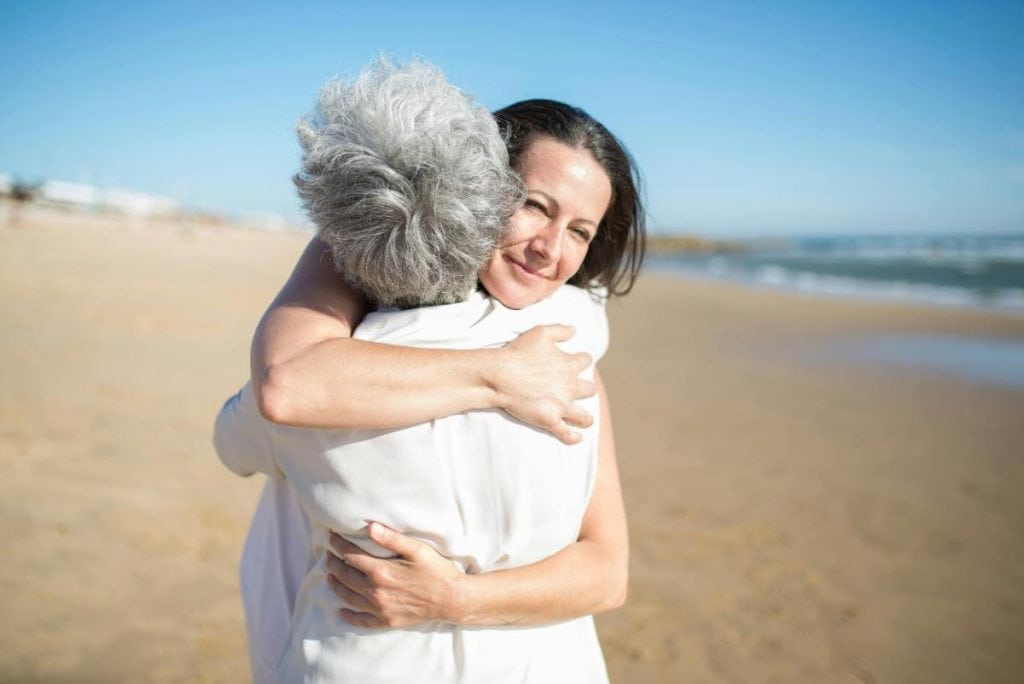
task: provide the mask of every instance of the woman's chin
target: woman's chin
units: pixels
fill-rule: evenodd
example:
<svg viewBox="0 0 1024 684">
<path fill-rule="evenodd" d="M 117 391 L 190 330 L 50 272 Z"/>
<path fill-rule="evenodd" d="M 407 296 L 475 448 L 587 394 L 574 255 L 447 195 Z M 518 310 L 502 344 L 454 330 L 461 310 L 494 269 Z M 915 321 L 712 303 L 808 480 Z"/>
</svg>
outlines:
<svg viewBox="0 0 1024 684">
<path fill-rule="evenodd" d="M 508 302 L 499 300 L 507 309 L 517 310 L 525 308 L 535 302 L 517 302 L 519 301 Z"/>
<path fill-rule="evenodd" d="M 491 293 L 491 296 L 502 304 L 505 308 L 516 310 L 524 308 L 537 301 L 535 298 L 528 297 L 521 293 L 498 292 L 497 294 Z"/>
<path fill-rule="evenodd" d="M 560 287 L 562 283 L 554 283 L 537 279 L 532 282 L 522 282 L 522 278 L 517 278 L 517 273 L 512 272 L 501 274 L 507 277 L 495 277 L 494 271 L 488 272 L 480 273 L 480 282 L 489 295 L 507 308 L 516 310 L 525 308 L 549 296 Z"/>
</svg>

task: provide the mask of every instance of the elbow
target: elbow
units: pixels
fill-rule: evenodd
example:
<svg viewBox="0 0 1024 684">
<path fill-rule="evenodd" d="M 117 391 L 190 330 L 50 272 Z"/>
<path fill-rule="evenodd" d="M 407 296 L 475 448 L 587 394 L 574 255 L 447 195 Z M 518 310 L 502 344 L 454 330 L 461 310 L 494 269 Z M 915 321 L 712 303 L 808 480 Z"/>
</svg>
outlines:
<svg viewBox="0 0 1024 684">
<path fill-rule="evenodd" d="M 628 567 L 624 566 L 615 570 L 609 574 L 603 600 L 599 608 L 594 612 L 601 613 L 611 611 L 622 607 L 626 602 L 628 594 Z"/>
<path fill-rule="evenodd" d="M 615 610 L 622 607 L 626 602 L 628 595 L 628 572 L 622 572 L 621 577 L 616 583 L 610 595 L 610 599 L 605 610 L 608 611 Z"/>
<path fill-rule="evenodd" d="M 294 421 L 294 402 L 287 373 L 277 366 L 269 368 L 265 373 L 261 383 L 255 384 L 253 388 L 259 413 L 266 420 L 276 424 L 289 425 Z"/>
</svg>

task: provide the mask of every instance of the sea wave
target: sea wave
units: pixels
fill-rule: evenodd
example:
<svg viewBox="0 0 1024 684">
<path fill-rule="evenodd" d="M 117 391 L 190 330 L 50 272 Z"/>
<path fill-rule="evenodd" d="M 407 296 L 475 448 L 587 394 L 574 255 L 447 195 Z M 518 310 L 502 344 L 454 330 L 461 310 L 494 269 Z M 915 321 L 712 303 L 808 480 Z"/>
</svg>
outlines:
<svg viewBox="0 0 1024 684">
<path fill-rule="evenodd" d="M 1024 263 L 1024 235 L 999 235 L 995 236 L 871 236 L 816 238 L 795 238 L 788 241 L 782 251 L 791 256 L 806 255 L 820 259 L 892 262 L 897 261 L 919 262 L 929 264 L 957 264 L 969 267 L 990 262 Z"/>
<path fill-rule="evenodd" d="M 1004 273 L 998 280 L 986 279 L 983 270 L 973 274 L 951 269 L 914 270 L 911 277 L 901 277 L 899 268 L 880 269 L 877 265 L 859 269 L 848 264 L 838 269 L 826 260 L 809 260 L 805 257 L 794 257 L 789 260 L 762 255 L 755 258 L 748 256 L 732 256 L 654 255 L 649 264 L 654 270 L 693 277 L 732 280 L 762 286 L 836 297 L 925 303 L 929 305 L 980 308 L 1024 315 L 1024 283 L 1016 287 L 1016 274 L 1008 279 Z"/>
</svg>

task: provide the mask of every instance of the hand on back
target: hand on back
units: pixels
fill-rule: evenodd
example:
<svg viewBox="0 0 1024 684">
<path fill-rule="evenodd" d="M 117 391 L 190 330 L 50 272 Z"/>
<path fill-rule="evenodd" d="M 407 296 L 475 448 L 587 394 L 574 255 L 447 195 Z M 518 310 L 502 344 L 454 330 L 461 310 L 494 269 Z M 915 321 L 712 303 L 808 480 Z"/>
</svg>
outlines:
<svg viewBox="0 0 1024 684">
<path fill-rule="evenodd" d="M 571 428 L 587 428 L 593 423 L 593 417 L 574 402 L 595 395 L 595 384 L 579 376 L 593 361 L 590 355 L 584 352 L 572 354 L 564 352 L 555 345 L 571 338 L 575 330 L 569 325 L 546 325 L 535 327 L 519 336 L 504 348 L 504 361 L 495 378 L 494 387 L 500 397 L 500 405 L 510 414 L 521 421 L 550 432 L 566 444 L 575 444 L 581 440 L 581 435 Z"/>
</svg>

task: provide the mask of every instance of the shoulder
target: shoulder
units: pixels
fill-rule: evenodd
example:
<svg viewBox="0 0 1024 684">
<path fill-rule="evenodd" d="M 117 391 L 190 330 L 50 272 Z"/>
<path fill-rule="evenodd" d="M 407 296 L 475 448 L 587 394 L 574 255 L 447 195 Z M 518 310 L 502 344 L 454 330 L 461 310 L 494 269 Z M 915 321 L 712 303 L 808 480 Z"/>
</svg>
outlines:
<svg viewBox="0 0 1024 684">
<path fill-rule="evenodd" d="M 584 289 L 577 286 L 565 284 L 548 298 L 544 302 L 560 311 L 577 312 L 582 315 L 590 314 L 594 309 L 604 310 L 607 298 L 606 290 L 602 289 L 595 291 Z"/>
<path fill-rule="evenodd" d="M 554 309 L 557 322 L 572 325 L 576 330 L 576 335 L 583 343 L 582 348 L 593 356 L 595 360 L 601 358 L 607 350 L 609 337 L 606 311 L 607 291 L 603 288 L 593 291 L 570 285 L 564 285 L 549 298 L 550 304 Z"/>
</svg>

